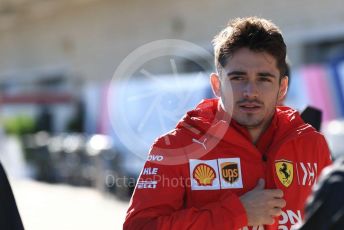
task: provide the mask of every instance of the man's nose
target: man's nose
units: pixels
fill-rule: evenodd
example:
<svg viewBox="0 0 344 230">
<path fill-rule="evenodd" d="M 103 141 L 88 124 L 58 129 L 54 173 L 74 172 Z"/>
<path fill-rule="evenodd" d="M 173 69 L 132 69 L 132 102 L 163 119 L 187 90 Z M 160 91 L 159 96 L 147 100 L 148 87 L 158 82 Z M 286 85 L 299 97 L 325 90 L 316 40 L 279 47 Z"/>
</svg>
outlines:
<svg viewBox="0 0 344 230">
<path fill-rule="evenodd" d="M 248 81 L 250 82 L 247 82 L 244 88 L 243 96 L 246 98 L 251 99 L 256 99 L 258 96 L 258 88 L 255 82 Z"/>
</svg>

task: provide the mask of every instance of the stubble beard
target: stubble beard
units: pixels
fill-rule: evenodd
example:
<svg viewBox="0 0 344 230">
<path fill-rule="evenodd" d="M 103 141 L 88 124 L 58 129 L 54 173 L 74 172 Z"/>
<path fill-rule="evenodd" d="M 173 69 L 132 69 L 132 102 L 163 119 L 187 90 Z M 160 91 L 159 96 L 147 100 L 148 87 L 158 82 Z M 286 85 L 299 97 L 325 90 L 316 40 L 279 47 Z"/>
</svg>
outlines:
<svg viewBox="0 0 344 230">
<path fill-rule="evenodd" d="M 263 114 L 248 114 L 250 113 L 244 114 L 233 114 L 233 118 L 236 122 L 242 126 L 246 127 L 248 129 L 265 129 L 271 121 L 275 112 L 275 110 L 277 103 L 275 103 L 275 106 L 269 112 L 268 116 L 266 116 Z"/>
</svg>

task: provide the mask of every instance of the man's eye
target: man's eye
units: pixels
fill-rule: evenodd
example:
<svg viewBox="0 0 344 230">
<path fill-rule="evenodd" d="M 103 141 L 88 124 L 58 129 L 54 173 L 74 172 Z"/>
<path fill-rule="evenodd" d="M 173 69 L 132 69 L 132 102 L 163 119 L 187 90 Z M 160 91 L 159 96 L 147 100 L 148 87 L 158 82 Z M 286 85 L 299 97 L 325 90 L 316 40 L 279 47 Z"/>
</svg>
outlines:
<svg viewBox="0 0 344 230">
<path fill-rule="evenodd" d="M 235 81 L 239 80 L 243 80 L 244 78 L 241 76 L 234 76 L 230 78 L 232 79 L 230 80 L 235 80 Z"/>
<path fill-rule="evenodd" d="M 263 82 L 272 82 L 272 80 L 270 78 L 266 77 L 261 77 L 259 80 Z"/>
</svg>

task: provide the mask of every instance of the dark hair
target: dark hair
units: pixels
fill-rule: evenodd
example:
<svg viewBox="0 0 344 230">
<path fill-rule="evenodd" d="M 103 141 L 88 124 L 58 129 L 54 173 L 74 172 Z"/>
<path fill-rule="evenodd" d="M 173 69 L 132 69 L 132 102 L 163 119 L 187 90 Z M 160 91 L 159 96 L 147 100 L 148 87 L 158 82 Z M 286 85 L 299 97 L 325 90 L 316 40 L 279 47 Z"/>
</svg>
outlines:
<svg viewBox="0 0 344 230">
<path fill-rule="evenodd" d="M 227 60 L 238 50 L 244 47 L 256 52 L 266 52 L 273 56 L 276 60 L 277 66 L 280 72 L 281 76 L 284 76 L 287 67 L 286 60 L 286 46 L 281 33 L 278 27 L 270 21 L 265 19 L 254 17 L 250 17 L 246 18 L 237 18 L 229 22 L 226 28 L 221 31 L 213 40 L 215 59 L 215 65 L 218 72 L 220 73 L 227 63 Z"/>
</svg>

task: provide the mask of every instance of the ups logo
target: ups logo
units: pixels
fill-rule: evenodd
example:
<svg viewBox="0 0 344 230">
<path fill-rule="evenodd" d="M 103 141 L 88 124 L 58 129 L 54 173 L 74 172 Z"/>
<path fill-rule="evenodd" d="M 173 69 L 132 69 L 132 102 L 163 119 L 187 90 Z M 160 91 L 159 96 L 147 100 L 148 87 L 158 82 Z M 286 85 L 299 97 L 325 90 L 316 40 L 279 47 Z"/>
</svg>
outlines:
<svg viewBox="0 0 344 230">
<path fill-rule="evenodd" d="M 225 162 L 221 164 L 221 174 L 223 179 L 227 182 L 231 183 L 231 184 L 238 180 L 239 176 L 238 168 L 238 164 L 234 162 Z"/>
</svg>

